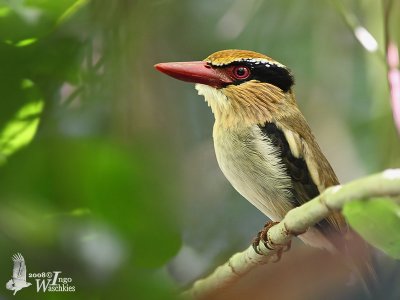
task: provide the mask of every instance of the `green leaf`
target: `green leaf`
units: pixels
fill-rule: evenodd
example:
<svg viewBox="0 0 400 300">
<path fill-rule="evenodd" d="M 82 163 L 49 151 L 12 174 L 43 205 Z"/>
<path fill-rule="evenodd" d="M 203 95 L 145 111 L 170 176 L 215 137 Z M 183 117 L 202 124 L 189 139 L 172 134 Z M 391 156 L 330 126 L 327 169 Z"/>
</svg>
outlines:
<svg viewBox="0 0 400 300">
<path fill-rule="evenodd" d="M 6 161 L 6 158 L 21 148 L 29 144 L 35 135 L 40 119 L 39 117 L 43 109 L 43 100 L 39 98 L 38 94 L 32 81 L 26 79 L 21 82 L 21 88 L 27 92 L 29 98 L 33 98 L 32 101 L 25 104 L 18 110 L 13 119 L 8 122 L 0 132 L 0 165 Z"/>
<path fill-rule="evenodd" d="M 380 249 L 393 258 L 400 259 L 400 206 L 391 199 L 389 198 L 374 198 L 367 201 L 360 200 L 351 202 L 345 205 L 343 212 L 352 228 L 356 230 L 364 239 L 374 246 Z"/>
<path fill-rule="evenodd" d="M 27 38 L 29 39 L 24 39 L 19 41 L 14 45 L 17 47 L 23 47 L 33 44 L 37 41 L 37 38 Z"/>
<path fill-rule="evenodd" d="M 57 22 L 57 24 L 61 24 L 62 23 L 68 19 L 84 6 L 90 1 L 87 0 L 79 0 L 74 3 L 67 9 L 65 11 L 58 19 Z"/>
</svg>

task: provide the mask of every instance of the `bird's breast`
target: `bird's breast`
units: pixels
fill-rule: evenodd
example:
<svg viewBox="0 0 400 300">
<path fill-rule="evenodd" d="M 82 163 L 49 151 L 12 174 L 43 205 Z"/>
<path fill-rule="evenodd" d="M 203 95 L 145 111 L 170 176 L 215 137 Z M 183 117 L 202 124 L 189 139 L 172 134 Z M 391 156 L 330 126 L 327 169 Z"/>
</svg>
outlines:
<svg viewBox="0 0 400 300">
<path fill-rule="evenodd" d="M 222 171 L 231 184 L 238 192 L 272 220 L 277 221 L 281 220 L 284 216 L 293 206 L 291 200 L 292 196 L 291 191 L 291 181 L 287 174 L 279 155 L 279 150 L 272 143 L 269 138 L 263 135 L 259 127 L 256 125 L 244 128 L 227 129 L 215 123 L 213 133 L 215 150 L 218 163 Z"/>
</svg>

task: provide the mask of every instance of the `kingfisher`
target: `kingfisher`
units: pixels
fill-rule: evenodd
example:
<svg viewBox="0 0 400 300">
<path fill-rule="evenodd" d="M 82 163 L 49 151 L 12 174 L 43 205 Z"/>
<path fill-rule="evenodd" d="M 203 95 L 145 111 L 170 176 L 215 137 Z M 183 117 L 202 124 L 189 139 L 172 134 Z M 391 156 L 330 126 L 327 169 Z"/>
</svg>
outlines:
<svg viewBox="0 0 400 300">
<path fill-rule="evenodd" d="M 256 52 L 244 50 L 223 50 L 212 54 L 202 61 L 160 63 L 155 65 L 156 69 L 179 80 L 194 83 L 199 95 L 203 95 L 214 115 L 213 139 L 216 157 L 220 168 L 227 179 L 238 192 L 271 220 L 261 231 L 253 244 L 255 250 L 259 255 L 258 243 L 265 240 L 267 231 L 274 223 L 282 220 L 288 211 L 316 197 L 328 187 L 339 184 L 336 174 L 321 150 L 305 118 L 297 105 L 294 92 L 294 76 L 286 66 L 267 56 Z M 334 212 L 328 217 L 298 236 L 302 241 L 314 247 L 326 249 L 333 253 L 343 252 L 346 244 L 346 240 L 360 238 L 351 230 L 340 212 Z M 357 267 L 361 273 L 372 273 L 369 253 L 355 258 Z"/>
</svg>

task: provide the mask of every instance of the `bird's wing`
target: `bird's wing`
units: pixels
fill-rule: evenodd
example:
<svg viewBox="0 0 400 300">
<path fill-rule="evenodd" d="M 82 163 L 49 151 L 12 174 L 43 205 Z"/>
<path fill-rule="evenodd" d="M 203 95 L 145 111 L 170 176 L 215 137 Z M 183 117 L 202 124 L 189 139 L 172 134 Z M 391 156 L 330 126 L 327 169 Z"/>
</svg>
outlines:
<svg viewBox="0 0 400 300">
<path fill-rule="evenodd" d="M 307 123 L 300 112 L 296 118 L 296 122 L 292 122 L 293 118 L 282 118 L 274 124 L 269 122 L 262 128 L 263 132 L 271 131 L 268 134 L 273 143 L 281 149 L 281 157 L 292 180 L 294 200 L 297 207 L 317 196 L 324 190 L 330 186 L 339 184 L 338 180 L 332 168 L 320 149 Z M 322 231 L 328 231 L 347 232 L 347 225 L 343 217 L 340 213 L 333 213 L 318 225 Z"/>
<path fill-rule="evenodd" d="M 317 195 L 330 186 L 340 184 L 332 168 L 317 143 L 307 123 L 302 114 L 298 111 L 295 122 L 290 118 L 281 118 L 277 124 L 284 134 L 289 147 L 296 156 L 304 160 L 310 176 L 318 190 Z M 345 240 L 344 244 L 337 244 L 333 238 L 333 242 L 344 253 L 349 257 L 358 271 L 357 275 L 365 285 L 367 283 L 373 284 L 376 280 L 376 276 L 372 266 L 370 249 L 366 243 L 352 230 L 348 226 L 342 214 L 338 212 L 334 212 L 319 224 L 322 232 L 328 233 L 332 233 L 332 229 L 344 236 Z M 299 202 L 305 202 L 311 199 L 307 197 L 315 194 L 313 193 L 308 193 L 306 187 L 301 183 L 293 183 L 298 188 Z M 349 249 L 348 244 L 350 241 L 353 245 L 357 245 L 356 249 Z"/>
<path fill-rule="evenodd" d="M 13 255 L 12 259 L 14 263 L 13 270 L 13 278 L 16 279 L 26 281 L 26 267 L 25 262 L 23 257 L 20 253 L 16 253 L 18 254 Z"/>
</svg>

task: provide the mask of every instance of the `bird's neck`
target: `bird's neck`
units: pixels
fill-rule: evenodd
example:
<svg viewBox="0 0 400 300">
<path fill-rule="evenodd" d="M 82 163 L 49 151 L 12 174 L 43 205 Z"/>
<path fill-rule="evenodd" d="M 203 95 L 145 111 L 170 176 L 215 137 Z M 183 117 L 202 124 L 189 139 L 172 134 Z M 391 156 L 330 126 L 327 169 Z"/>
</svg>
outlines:
<svg viewBox="0 0 400 300">
<path fill-rule="evenodd" d="M 203 96 L 210 107 L 215 117 L 216 125 L 223 128 L 230 129 L 250 127 L 256 124 L 263 124 L 266 122 L 273 122 L 279 118 L 287 116 L 291 114 L 293 110 L 298 110 L 292 93 L 284 93 L 278 88 L 275 89 L 269 85 L 263 85 L 259 83 L 249 82 L 239 86 L 227 87 L 223 89 L 218 89 L 202 84 L 197 84 L 196 87 L 198 94 Z"/>
</svg>

